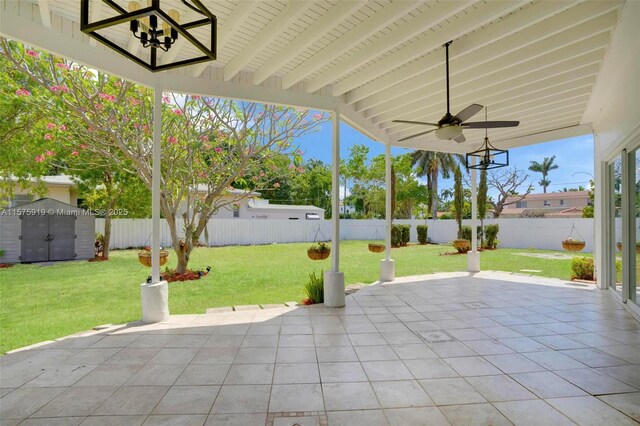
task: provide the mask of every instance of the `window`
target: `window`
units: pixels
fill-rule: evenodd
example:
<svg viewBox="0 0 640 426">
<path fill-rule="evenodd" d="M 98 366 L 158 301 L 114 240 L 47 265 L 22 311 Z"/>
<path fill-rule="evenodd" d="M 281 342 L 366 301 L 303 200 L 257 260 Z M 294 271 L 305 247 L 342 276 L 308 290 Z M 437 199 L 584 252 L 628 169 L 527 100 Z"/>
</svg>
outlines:
<svg viewBox="0 0 640 426">
<path fill-rule="evenodd" d="M 546 207 L 551 206 L 551 204 L 549 200 L 544 200 L 544 206 Z"/>
<path fill-rule="evenodd" d="M 234 204 L 233 209 L 233 217 L 235 218 L 239 218 L 240 216 L 240 208 L 239 204 Z"/>
<path fill-rule="evenodd" d="M 520 201 L 516 203 L 516 208 L 527 208 L 527 202 L 525 201 Z"/>
<path fill-rule="evenodd" d="M 560 206 L 564 206 L 564 201 L 562 198 L 560 201 Z"/>
<path fill-rule="evenodd" d="M 23 194 L 15 194 L 13 198 L 14 199 L 11 199 L 9 203 L 9 207 L 15 207 L 26 204 L 32 201 L 32 197 L 31 195 Z"/>
<path fill-rule="evenodd" d="M 320 220 L 320 218 L 319 214 L 315 213 L 306 213 L 306 219 L 309 220 Z"/>
</svg>

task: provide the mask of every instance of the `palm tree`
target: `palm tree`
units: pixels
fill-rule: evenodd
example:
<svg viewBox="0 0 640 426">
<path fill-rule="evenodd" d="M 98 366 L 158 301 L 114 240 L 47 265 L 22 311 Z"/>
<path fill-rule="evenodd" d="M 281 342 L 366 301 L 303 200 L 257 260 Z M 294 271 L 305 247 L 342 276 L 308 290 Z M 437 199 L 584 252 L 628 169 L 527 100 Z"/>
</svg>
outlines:
<svg viewBox="0 0 640 426">
<path fill-rule="evenodd" d="M 546 193 L 547 187 L 550 185 L 551 181 L 547 179 L 547 176 L 550 171 L 558 168 L 559 166 L 553 163 L 556 157 L 555 155 L 550 157 L 545 157 L 542 163 L 535 161 L 530 161 L 529 170 L 535 172 L 542 174 L 542 178 L 539 183 L 543 188 L 543 192 Z"/>
<path fill-rule="evenodd" d="M 411 153 L 411 162 L 412 166 L 417 166 L 418 176 L 426 176 L 427 180 L 427 188 L 429 192 L 429 209 L 434 219 L 437 218 L 438 198 L 438 178 L 440 174 L 446 179 L 450 177 L 450 175 L 458 164 L 462 164 L 464 160 L 463 155 L 419 150 Z"/>
</svg>

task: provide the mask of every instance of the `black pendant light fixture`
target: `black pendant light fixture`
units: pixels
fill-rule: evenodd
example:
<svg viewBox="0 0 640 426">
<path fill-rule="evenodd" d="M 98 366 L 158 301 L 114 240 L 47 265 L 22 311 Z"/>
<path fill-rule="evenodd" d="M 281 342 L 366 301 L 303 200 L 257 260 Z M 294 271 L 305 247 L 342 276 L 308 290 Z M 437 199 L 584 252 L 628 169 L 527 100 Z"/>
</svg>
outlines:
<svg viewBox="0 0 640 426">
<path fill-rule="evenodd" d="M 102 7 L 101 3 L 106 4 L 116 15 L 90 23 L 90 0 L 81 0 L 81 31 L 96 39 L 147 69 L 154 72 L 209 61 L 216 59 L 216 36 L 217 18 L 198 0 L 146 0 L 132 1 L 110 0 L 93 0 L 93 7 Z M 117 43 L 104 30 L 122 25 L 128 23 L 128 30 L 139 42 L 142 47 L 149 50 L 148 60 L 142 59 Z M 181 38 L 195 48 L 198 54 L 187 59 L 177 59 L 163 64 L 158 51 L 167 52 L 178 47 L 174 44 Z M 180 13 L 175 7 L 177 3 L 198 15 L 195 20 L 188 22 L 180 22 Z M 197 37 L 194 33 L 194 29 L 203 29 Z M 143 8 L 140 2 L 146 2 L 147 6 Z M 202 40 L 202 34 L 206 34 L 206 40 Z M 178 55 L 169 55 L 176 59 Z"/>
<path fill-rule="evenodd" d="M 482 146 L 477 150 L 466 154 L 466 165 L 467 169 L 473 169 L 482 170 L 495 169 L 509 166 L 509 154 L 508 150 L 501 150 L 494 147 L 490 142 L 488 136 L 488 129 L 485 127 L 485 137 Z M 485 123 L 487 120 L 487 108 L 485 105 Z M 472 158 L 476 159 L 475 165 L 471 162 Z"/>
</svg>

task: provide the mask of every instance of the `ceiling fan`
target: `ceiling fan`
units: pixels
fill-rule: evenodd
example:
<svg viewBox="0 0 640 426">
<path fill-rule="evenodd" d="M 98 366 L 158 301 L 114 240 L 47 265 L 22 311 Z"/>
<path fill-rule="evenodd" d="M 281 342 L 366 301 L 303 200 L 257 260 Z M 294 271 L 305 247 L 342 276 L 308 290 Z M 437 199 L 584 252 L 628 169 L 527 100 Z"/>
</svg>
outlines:
<svg viewBox="0 0 640 426">
<path fill-rule="evenodd" d="M 412 124 L 433 126 L 437 128 L 399 139 L 401 141 L 410 139 L 434 132 L 438 139 L 447 140 L 453 140 L 459 143 L 465 142 L 466 138 L 462 132 L 464 128 L 474 129 L 487 128 L 515 127 L 519 125 L 519 121 L 497 121 L 465 122 L 470 118 L 482 110 L 483 106 L 475 103 L 467 107 L 454 116 L 450 112 L 449 75 L 449 45 L 453 42 L 449 41 L 444 45 L 446 52 L 446 78 L 447 100 L 447 111 L 440 121 L 433 123 L 419 121 L 405 120 L 393 120 L 394 123 Z"/>
</svg>

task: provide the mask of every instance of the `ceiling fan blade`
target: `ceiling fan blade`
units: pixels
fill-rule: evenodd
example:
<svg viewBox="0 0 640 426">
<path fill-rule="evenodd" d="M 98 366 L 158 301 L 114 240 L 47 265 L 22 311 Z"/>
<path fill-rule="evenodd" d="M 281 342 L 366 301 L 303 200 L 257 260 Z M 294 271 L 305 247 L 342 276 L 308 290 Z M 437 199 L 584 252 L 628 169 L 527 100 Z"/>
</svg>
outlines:
<svg viewBox="0 0 640 426">
<path fill-rule="evenodd" d="M 421 136 L 435 131 L 438 129 L 434 129 L 432 130 L 431 130 L 423 132 L 406 137 L 398 140 L 399 141 L 403 141 Z"/>
<path fill-rule="evenodd" d="M 462 122 L 463 122 L 467 120 L 479 112 L 484 108 L 482 105 L 476 104 L 472 104 L 467 107 L 454 116 Z"/>
<path fill-rule="evenodd" d="M 483 122 L 472 122 L 462 123 L 462 126 L 466 128 L 478 128 L 476 129 L 485 128 L 495 128 L 512 127 L 516 127 L 519 125 L 519 121 L 485 121 Z"/>
<path fill-rule="evenodd" d="M 412 124 L 423 125 L 438 126 L 438 124 L 425 122 L 418 121 L 404 120 L 393 120 L 391 121 L 395 123 Z"/>
<path fill-rule="evenodd" d="M 459 143 L 462 143 L 466 141 L 464 134 L 461 134 L 461 135 L 453 139 L 455 141 Z"/>
</svg>

